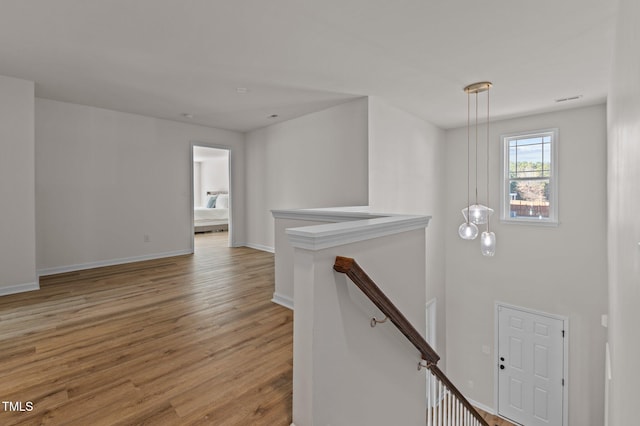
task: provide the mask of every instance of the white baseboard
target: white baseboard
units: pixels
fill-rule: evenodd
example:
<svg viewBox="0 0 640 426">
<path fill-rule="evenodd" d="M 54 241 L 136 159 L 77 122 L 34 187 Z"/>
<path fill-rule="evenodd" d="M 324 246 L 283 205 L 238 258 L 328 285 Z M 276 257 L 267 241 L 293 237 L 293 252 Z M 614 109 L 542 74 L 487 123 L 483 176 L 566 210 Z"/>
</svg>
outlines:
<svg viewBox="0 0 640 426">
<path fill-rule="evenodd" d="M 286 296 L 280 295 L 276 293 L 274 293 L 271 301 L 282 306 L 287 308 L 291 310 L 294 310 L 294 306 L 293 301 L 292 299 Z"/>
<path fill-rule="evenodd" d="M 243 246 L 254 249 L 267 252 L 274 253 L 275 253 L 275 251 L 274 247 L 271 247 L 259 244 L 249 243 L 244 243 Z"/>
<path fill-rule="evenodd" d="M 0 287 L 0 296 L 8 295 L 37 290 L 41 289 L 40 288 L 38 282 L 34 282 L 32 283 L 26 283 L 13 285 L 2 287 Z"/>
<path fill-rule="evenodd" d="M 482 404 L 470 399 L 468 399 L 469 403 L 475 407 L 479 408 L 488 413 L 492 415 L 496 415 L 496 411 L 494 408 L 486 406 L 487 405 Z"/>
<path fill-rule="evenodd" d="M 192 249 L 185 249 L 176 251 L 137 256 L 100 261 L 91 262 L 58 267 L 44 268 L 37 270 L 38 276 L 43 276 L 89 269 L 138 262 L 182 255 L 193 254 Z"/>
</svg>

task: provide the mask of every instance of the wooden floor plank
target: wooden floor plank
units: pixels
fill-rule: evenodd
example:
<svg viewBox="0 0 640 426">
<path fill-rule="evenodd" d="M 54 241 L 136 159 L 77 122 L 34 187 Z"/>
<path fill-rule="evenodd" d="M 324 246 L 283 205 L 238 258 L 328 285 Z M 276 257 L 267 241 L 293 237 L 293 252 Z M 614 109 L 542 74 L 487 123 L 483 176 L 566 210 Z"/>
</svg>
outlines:
<svg viewBox="0 0 640 426">
<path fill-rule="evenodd" d="M 478 409 L 478 410 L 483 417 L 489 424 L 491 426 L 515 426 L 515 425 L 507 420 L 494 415 L 488 413 L 480 409 Z"/>
<path fill-rule="evenodd" d="M 175 425 L 190 424 L 241 424 L 290 425 L 291 419 L 292 312 L 270 302 L 273 291 L 273 254 L 250 249 L 226 247 L 227 233 L 198 235 L 195 254 L 43 277 L 40 291 L 1 297 L 0 305 L 0 400 L 33 401 L 34 409 L 29 412 L 8 412 L 0 409 L 0 425 L 34 424 L 105 425 L 124 424 Z"/>
</svg>

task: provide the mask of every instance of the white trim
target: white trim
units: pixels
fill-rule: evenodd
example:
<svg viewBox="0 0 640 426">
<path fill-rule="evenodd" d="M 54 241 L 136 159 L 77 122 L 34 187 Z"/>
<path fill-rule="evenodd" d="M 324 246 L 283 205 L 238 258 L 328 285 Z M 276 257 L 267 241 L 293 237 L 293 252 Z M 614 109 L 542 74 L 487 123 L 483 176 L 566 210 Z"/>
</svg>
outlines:
<svg viewBox="0 0 640 426">
<path fill-rule="evenodd" d="M 220 144 L 192 141 L 190 144 L 189 161 L 190 175 L 190 190 L 189 194 L 190 212 L 190 231 L 191 251 L 195 252 L 194 207 L 194 165 L 193 152 L 195 146 L 228 151 L 228 175 L 229 187 L 228 191 L 229 195 L 228 234 L 228 246 L 232 247 L 236 246 L 234 242 L 234 235 L 235 235 L 233 223 L 233 199 L 235 190 L 232 169 L 232 158 L 234 154 L 232 147 Z"/>
<path fill-rule="evenodd" d="M 137 256 L 85 263 L 58 267 L 44 268 L 37 270 L 38 276 L 43 276 L 89 269 L 137 262 L 177 256 L 193 254 L 193 251 L 189 249 L 175 251 Z"/>
<path fill-rule="evenodd" d="M 356 206 L 354 207 L 324 208 L 312 209 L 282 210 L 271 210 L 273 217 L 277 219 L 288 219 L 327 222 L 331 223 L 375 218 L 389 216 L 389 214 L 373 214 L 368 211 L 369 207 L 365 206 Z"/>
<path fill-rule="evenodd" d="M 471 405 L 484 411 L 492 415 L 497 415 L 495 410 L 496 409 L 480 403 L 471 399 L 467 398 L 467 399 Z"/>
<path fill-rule="evenodd" d="M 609 424 L 610 393 L 610 386 L 612 378 L 611 363 L 609 342 L 607 341 L 605 345 L 605 379 L 604 418 L 605 419 L 604 426 L 608 426 Z"/>
<path fill-rule="evenodd" d="M 30 283 L 26 283 L 6 286 L 0 288 L 0 296 L 3 296 L 13 294 L 38 290 L 40 289 L 38 282 L 34 282 Z"/>
<path fill-rule="evenodd" d="M 541 227 L 548 227 L 550 228 L 559 227 L 560 223 L 559 221 L 553 222 L 548 221 L 534 218 L 530 219 L 524 218 L 511 218 L 507 220 L 504 219 L 500 219 L 501 224 L 508 225 L 517 225 L 515 226 L 524 225 L 533 225 Z"/>
<path fill-rule="evenodd" d="M 377 217 L 373 219 L 355 220 L 343 222 L 286 229 L 286 232 L 293 247 L 315 251 L 371 239 L 419 229 L 427 227 L 431 216 L 396 216 Z"/>
<path fill-rule="evenodd" d="M 564 382 L 563 391 L 563 402 L 562 406 L 563 414 L 563 421 L 562 426 L 568 426 L 569 400 L 569 339 L 570 335 L 569 318 L 565 316 L 527 308 L 498 301 L 494 301 L 494 353 L 496 357 L 499 352 L 498 343 L 499 329 L 498 308 L 503 307 L 524 312 L 535 315 L 543 316 L 562 321 L 564 333 L 563 344 L 563 378 Z M 494 362 L 494 395 L 495 415 L 498 415 L 498 410 L 499 392 L 498 385 L 499 375 L 498 362 Z"/>
<path fill-rule="evenodd" d="M 501 174 L 502 184 L 500 204 L 500 222 L 506 224 L 516 224 L 554 227 L 559 225 L 558 168 L 558 148 L 559 132 L 558 127 L 538 130 L 511 133 L 501 135 L 500 139 L 502 146 L 502 170 Z M 509 193 L 509 166 L 508 162 L 509 154 L 509 148 L 506 142 L 509 138 L 520 137 L 524 138 L 536 136 L 547 133 L 553 133 L 551 148 L 551 168 L 550 183 L 551 187 L 550 194 L 550 203 L 549 218 L 540 219 L 535 217 L 522 217 L 514 218 L 510 217 L 509 206 L 506 201 Z"/>
<path fill-rule="evenodd" d="M 425 306 L 425 313 L 427 329 L 426 330 L 426 339 L 430 346 L 437 352 L 437 298 L 433 298 L 427 302 Z"/>
<path fill-rule="evenodd" d="M 278 304 L 291 310 L 294 310 L 293 300 L 289 297 L 282 295 L 281 295 L 276 292 L 274 292 L 273 297 L 271 301 L 274 303 Z"/>
<path fill-rule="evenodd" d="M 239 246 L 241 246 L 246 247 L 262 251 L 273 253 L 275 253 L 275 251 L 274 247 L 272 247 L 260 244 L 250 243 L 245 243 Z"/>
<path fill-rule="evenodd" d="M 605 376 L 606 380 L 612 380 L 612 368 L 611 363 L 610 348 L 608 340 L 605 345 Z"/>
</svg>

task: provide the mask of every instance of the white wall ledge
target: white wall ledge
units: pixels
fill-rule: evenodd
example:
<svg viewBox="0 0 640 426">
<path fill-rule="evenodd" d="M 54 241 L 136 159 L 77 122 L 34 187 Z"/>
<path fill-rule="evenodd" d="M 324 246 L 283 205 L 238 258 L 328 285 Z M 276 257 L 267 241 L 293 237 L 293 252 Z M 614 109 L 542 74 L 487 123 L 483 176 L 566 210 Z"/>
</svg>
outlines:
<svg viewBox="0 0 640 426">
<path fill-rule="evenodd" d="M 322 208 L 308 209 L 299 209 L 271 210 L 272 214 L 275 219 L 288 219 L 335 223 L 336 222 L 350 221 L 390 216 L 390 214 L 371 213 L 368 206 L 356 206 L 354 207 Z"/>
<path fill-rule="evenodd" d="M 415 349 L 407 342 L 397 342 L 397 332 L 389 329 L 371 334 L 369 321 L 376 308 L 358 289 L 333 269 L 336 255 L 355 257 L 380 284 L 381 288 L 422 335 L 425 331 L 426 269 L 426 231 L 430 216 L 380 214 L 360 208 L 288 211 L 276 218 L 276 295 L 292 297 L 294 302 L 293 419 L 299 425 L 339 423 L 344 424 L 417 424 L 424 423 L 424 377 L 406 362 L 415 359 Z M 370 370 L 361 368 L 363 357 L 367 357 L 371 365 L 379 366 L 380 374 L 371 375 Z M 328 223 L 318 218 L 334 218 L 335 223 Z M 394 264 L 402 273 L 394 268 L 389 268 L 388 264 Z M 393 399 L 392 407 L 384 402 Z M 351 396 L 355 394 L 362 396 L 354 400 Z"/>
<path fill-rule="evenodd" d="M 354 207 L 353 208 L 327 209 L 281 210 L 272 212 L 274 217 L 301 220 L 335 222 L 319 225 L 291 228 L 286 230 L 290 242 L 293 247 L 301 248 L 314 251 L 405 232 L 428 227 L 431 216 L 403 215 L 375 213 L 366 211 L 367 207 Z"/>
</svg>

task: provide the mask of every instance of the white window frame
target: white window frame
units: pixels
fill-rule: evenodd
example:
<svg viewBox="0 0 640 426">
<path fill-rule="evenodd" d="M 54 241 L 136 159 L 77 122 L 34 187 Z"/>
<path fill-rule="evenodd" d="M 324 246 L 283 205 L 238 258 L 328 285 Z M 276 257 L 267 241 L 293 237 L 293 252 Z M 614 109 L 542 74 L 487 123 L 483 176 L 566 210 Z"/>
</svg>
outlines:
<svg viewBox="0 0 640 426">
<path fill-rule="evenodd" d="M 505 223 L 518 223 L 530 225 L 557 226 L 559 222 L 558 219 L 558 202 L 559 198 L 558 193 L 558 128 L 552 128 L 525 132 L 520 132 L 501 135 L 502 151 L 502 162 L 503 166 L 502 173 L 502 186 L 500 206 L 501 212 L 501 221 Z M 546 136 L 551 135 L 551 147 L 550 151 L 551 159 L 549 182 L 551 192 L 549 200 L 549 218 L 527 217 L 510 217 L 510 202 L 511 198 L 510 189 L 509 164 L 509 142 L 514 139 L 522 139 L 532 137 Z"/>
</svg>

